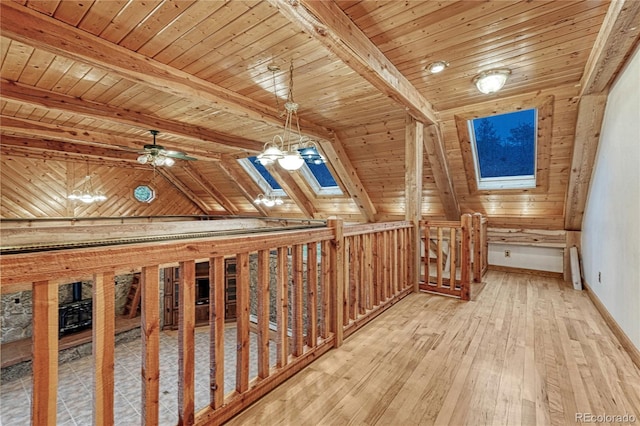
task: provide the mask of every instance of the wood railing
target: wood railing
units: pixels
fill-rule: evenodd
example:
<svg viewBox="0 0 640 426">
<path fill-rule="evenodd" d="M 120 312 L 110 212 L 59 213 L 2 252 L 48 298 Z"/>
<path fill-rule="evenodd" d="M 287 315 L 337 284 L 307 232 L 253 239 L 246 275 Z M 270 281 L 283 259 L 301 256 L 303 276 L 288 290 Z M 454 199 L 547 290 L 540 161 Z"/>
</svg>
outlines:
<svg viewBox="0 0 640 426">
<path fill-rule="evenodd" d="M 370 225 L 356 225 L 345 228 L 344 235 L 345 260 L 344 264 L 345 284 L 343 302 L 343 320 L 344 334 L 347 336 L 405 295 L 413 289 L 412 274 L 412 257 L 411 232 L 412 226 L 410 222 L 394 222 L 394 223 Z"/>
<path fill-rule="evenodd" d="M 163 267 L 179 265 L 180 269 L 179 293 L 177 405 L 179 424 L 219 424 L 229 419 L 333 347 L 340 345 L 345 337 L 411 291 L 411 224 L 407 222 L 344 226 L 341 220 L 330 220 L 325 228 L 238 235 L 157 243 L 147 243 L 24 254 L 3 255 L 0 270 L 2 294 L 27 288 L 33 290 L 33 355 L 32 424 L 49 424 L 56 420 L 58 368 L 58 285 L 88 279 L 93 280 L 94 424 L 114 424 L 114 276 L 141 271 L 141 415 L 143 424 L 159 424 L 160 358 L 160 273 Z M 210 362 L 209 369 L 210 404 L 205 407 L 195 407 L 195 262 L 209 261 Z M 237 302 L 235 387 L 225 389 L 225 341 L 224 261 L 226 257 L 236 257 Z M 257 335 L 256 357 L 249 357 L 251 332 Z M 270 358 L 270 348 L 275 345 L 276 356 Z M 258 375 L 249 377 L 252 365 Z M 255 312 L 251 312 L 251 300 L 255 300 Z M 252 326 L 250 318 L 257 318 Z"/>
<path fill-rule="evenodd" d="M 463 214 L 460 221 L 421 221 L 423 250 L 420 290 L 457 297 L 463 300 L 470 300 L 470 285 L 472 277 L 474 282 L 481 282 L 483 274 L 487 271 L 487 241 L 486 237 L 487 221 L 478 213 L 473 215 Z"/>
</svg>

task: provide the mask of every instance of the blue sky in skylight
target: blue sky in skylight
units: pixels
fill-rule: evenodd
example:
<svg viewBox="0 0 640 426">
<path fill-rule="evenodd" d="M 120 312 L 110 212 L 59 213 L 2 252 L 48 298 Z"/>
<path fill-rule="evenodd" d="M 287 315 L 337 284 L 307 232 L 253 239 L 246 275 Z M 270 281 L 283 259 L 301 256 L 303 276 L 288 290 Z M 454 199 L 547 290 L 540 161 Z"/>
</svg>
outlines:
<svg viewBox="0 0 640 426">
<path fill-rule="evenodd" d="M 338 186 L 336 182 L 328 168 L 324 163 L 316 164 L 311 161 L 306 161 L 307 165 L 319 184 L 322 188 L 333 187 Z M 313 148 L 306 148 L 297 150 L 302 153 L 306 150 L 313 150 L 317 155 L 317 151 Z"/>
<path fill-rule="evenodd" d="M 278 183 L 263 165 L 258 161 L 256 156 L 252 156 L 247 158 L 251 163 L 261 175 L 274 190 L 282 189 Z"/>
<path fill-rule="evenodd" d="M 480 178 L 507 177 L 516 176 L 530 176 L 535 175 L 536 109 L 521 111 L 474 119 L 472 121 L 480 172 Z"/>
</svg>

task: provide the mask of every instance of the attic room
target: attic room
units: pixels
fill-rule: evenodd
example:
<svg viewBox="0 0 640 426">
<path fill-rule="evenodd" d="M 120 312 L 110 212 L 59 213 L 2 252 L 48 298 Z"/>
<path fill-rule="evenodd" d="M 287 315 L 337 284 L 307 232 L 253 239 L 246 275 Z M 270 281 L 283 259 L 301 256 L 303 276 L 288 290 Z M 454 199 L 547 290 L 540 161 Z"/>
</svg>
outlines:
<svg viewBox="0 0 640 426">
<path fill-rule="evenodd" d="M 0 420 L 2 424 L 518 424 L 635 423 L 640 417 L 640 74 L 640 2 L 632 0 L 494 1 L 252 0 L 3 0 L 0 4 L 0 227 L 1 355 Z"/>
</svg>

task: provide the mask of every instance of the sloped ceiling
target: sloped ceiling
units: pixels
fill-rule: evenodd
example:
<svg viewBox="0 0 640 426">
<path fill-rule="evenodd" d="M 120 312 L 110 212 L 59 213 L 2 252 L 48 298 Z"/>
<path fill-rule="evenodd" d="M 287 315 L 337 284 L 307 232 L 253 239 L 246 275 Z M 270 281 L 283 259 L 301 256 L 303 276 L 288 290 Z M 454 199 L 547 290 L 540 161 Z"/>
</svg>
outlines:
<svg viewBox="0 0 640 426">
<path fill-rule="evenodd" d="M 82 1 L 29 1 L 1 2 L 0 118 L 2 122 L 2 217 L 74 215 L 219 214 L 325 218 L 336 214 L 351 220 L 370 221 L 403 218 L 406 206 L 404 150 L 405 120 L 408 113 L 430 128 L 423 164 L 422 215 L 442 218 L 473 210 L 485 213 L 499 226 L 574 227 L 569 218 L 580 216 L 580 195 L 588 181 L 589 161 L 572 174 L 573 151 L 583 148 L 583 139 L 576 141 L 576 127 L 582 98 L 603 94 L 638 41 L 638 2 L 580 1 L 477 2 L 385 1 Z M 454 121 L 458 117 L 526 107 L 540 96 L 553 96 L 552 134 L 547 187 L 538 191 L 471 192 L 462 159 L 463 146 Z M 302 132 L 317 140 L 346 196 L 336 197 L 317 196 L 296 173 L 279 175 L 290 196 L 282 206 L 269 209 L 251 203 L 261 190 L 237 165 L 236 159 L 255 154 L 282 129 L 280 110 L 288 89 L 288 68 L 291 61 L 295 64 L 293 94 L 299 104 Z M 73 205 L 49 209 L 35 207 L 49 202 L 42 192 L 14 190 L 36 184 L 33 167 L 4 167 L 37 160 L 59 172 L 50 178 L 68 181 L 73 177 L 64 172 L 87 162 L 111 199 L 89 212 L 78 212 Z M 155 173 L 173 199 L 182 200 L 168 207 L 167 196 L 141 208 L 133 208 L 130 193 L 144 175 L 154 172 L 135 163 L 139 148 L 150 141 L 149 129 L 159 129 L 161 145 L 188 153 L 198 161 L 179 161 L 171 170 Z M 502 92 L 489 96 L 480 94 L 470 82 L 479 71 L 499 67 L 511 68 L 513 74 Z M 451 66 L 442 74 L 430 75 L 424 67 L 434 60 L 447 60 Z M 270 63 L 280 66 L 274 89 Z M 64 192 L 61 188 L 55 199 L 65 205 Z"/>
</svg>

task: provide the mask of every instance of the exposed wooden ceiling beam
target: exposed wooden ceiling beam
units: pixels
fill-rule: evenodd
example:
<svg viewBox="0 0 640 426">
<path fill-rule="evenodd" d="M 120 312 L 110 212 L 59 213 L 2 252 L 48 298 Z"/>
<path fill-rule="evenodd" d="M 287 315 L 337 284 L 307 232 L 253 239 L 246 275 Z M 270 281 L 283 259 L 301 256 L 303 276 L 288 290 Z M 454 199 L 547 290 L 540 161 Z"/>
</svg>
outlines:
<svg viewBox="0 0 640 426">
<path fill-rule="evenodd" d="M 292 177 L 288 171 L 285 171 L 280 168 L 273 165 L 264 166 L 279 184 L 289 197 L 297 206 L 304 215 L 308 218 L 314 218 L 317 210 L 312 201 L 304 192 Z"/>
<path fill-rule="evenodd" d="M 126 158 L 126 154 L 130 154 L 132 160 L 134 159 L 147 141 L 139 137 L 133 138 L 107 132 L 103 130 L 90 130 L 74 128 L 49 123 L 33 121 L 4 115 L 0 113 L 2 124 L 0 131 L 3 135 L 11 134 L 22 135 L 31 139 L 37 138 L 67 142 L 72 142 L 79 145 L 113 150 L 114 158 Z M 204 150 L 189 148 L 189 156 L 206 161 L 218 161 L 222 155 Z"/>
<path fill-rule="evenodd" d="M 85 130 L 80 131 L 76 128 L 69 127 L 43 122 L 39 122 L 17 117 L 9 116 L 0 113 L 0 119 L 2 123 L 0 130 L 3 134 L 10 133 L 28 136 L 31 138 L 38 138 L 71 142 L 76 144 L 109 149 L 115 149 L 126 152 L 141 148 L 141 143 L 140 139 L 134 139 L 117 135 L 110 134 L 103 131 Z"/>
<path fill-rule="evenodd" d="M 222 161 L 215 163 L 220 169 L 229 179 L 242 193 L 249 202 L 262 216 L 267 217 L 271 216 L 269 210 L 264 208 L 260 205 L 256 205 L 254 201 L 261 192 L 257 185 L 251 181 L 247 174 L 241 167 L 234 158 L 231 157 L 227 158 L 223 158 Z"/>
<path fill-rule="evenodd" d="M 383 93 L 393 99 L 412 114 L 417 119 L 427 124 L 432 124 L 438 121 L 436 114 L 431 105 L 397 68 L 339 7 L 334 1 L 324 1 L 302 0 L 293 2 L 288 0 L 267 0 L 287 18 L 321 43 L 355 71 Z"/>
<path fill-rule="evenodd" d="M 203 202 L 200 198 L 177 178 L 169 169 L 162 167 L 157 167 L 156 171 L 171 184 L 206 215 L 216 214 L 217 212 L 212 211 L 207 204 Z"/>
<path fill-rule="evenodd" d="M 130 162 L 136 162 L 136 158 L 132 157 L 129 159 L 121 157 L 122 151 L 114 149 L 90 146 L 54 140 L 26 138 L 17 136 L 3 135 L 2 139 L 0 143 L 2 145 L 33 149 L 44 151 L 55 151 L 71 155 L 102 159 L 106 158 L 111 159 L 118 159 Z M 5 124 L 3 119 L 3 128 Z"/>
<path fill-rule="evenodd" d="M 237 215 L 239 212 L 238 208 L 221 192 L 213 186 L 208 181 L 193 164 L 188 164 L 182 169 L 189 177 L 195 181 L 219 204 L 228 212 L 233 215 Z"/>
<path fill-rule="evenodd" d="M 0 83 L 0 99 L 6 99 L 47 108 L 129 125 L 142 129 L 155 129 L 178 136 L 203 142 L 256 152 L 262 149 L 264 143 L 243 138 L 222 134 L 202 127 L 176 121 L 168 120 L 138 112 L 89 101 L 9 81 L 3 79 Z M 210 156 L 216 156 L 211 151 Z M 182 147 L 176 147 L 179 151 Z"/>
<path fill-rule="evenodd" d="M 362 214 L 368 222 L 375 222 L 377 211 L 349 158 L 344 148 L 343 144 L 337 135 L 333 136 L 332 141 L 324 140 L 320 140 L 320 146 L 326 157 L 336 173 L 338 178 L 342 183 L 350 196 Z"/>
<path fill-rule="evenodd" d="M 593 167 L 595 160 L 607 98 L 607 94 L 582 96 L 578 108 L 578 114 L 576 123 L 574 147 L 566 199 L 565 204 L 565 221 L 564 225 L 566 230 L 581 230 L 582 223 Z"/>
<path fill-rule="evenodd" d="M 603 23 L 586 65 L 581 81 L 581 89 L 576 124 L 571 168 L 565 203 L 565 211 L 564 226 L 566 230 L 581 230 L 582 222 L 599 140 L 609 88 L 640 40 L 640 2 L 632 0 L 619 0 L 611 2 Z"/>
<path fill-rule="evenodd" d="M 621 68 L 637 44 L 640 37 L 640 1 L 634 0 L 617 0 L 611 2 L 607 13 L 586 65 L 581 81 L 581 95 L 596 94 L 608 89 Z"/>
<path fill-rule="evenodd" d="M 134 160 L 129 160 L 116 157 L 112 157 L 106 152 L 96 152 L 95 148 L 86 147 L 78 150 L 78 145 L 73 144 L 59 145 L 62 142 L 54 141 L 46 141 L 33 140 L 25 144 L 25 139 L 15 136 L 3 135 L 0 145 L 0 153 L 4 156 L 33 158 L 47 160 L 70 161 L 85 161 L 90 164 L 103 165 L 107 164 L 114 167 L 140 169 L 149 167 L 140 164 Z"/>
<path fill-rule="evenodd" d="M 153 88 L 162 92 L 189 99 L 199 99 L 226 112 L 281 127 L 282 121 L 276 109 L 167 65 L 110 42 L 14 2 L 0 2 L 0 14 L 3 36 L 31 45 L 43 50 L 91 65 L 129 80 Z M 330 138 L 330 132 L 325 128 L 302 119 L 300 121 L 306 134 L 319 138 Z"/>
<path fill-rule="evenodd" d="M 439 125 L 435 125 L 425 126 L 424 143 L 424 147 L 431 167 L 434 180 L 442 202 L 447 220 L 459 220 L 460 216 L 460 209 L 453 183 L 446 159 L 446 156 L 443 144 L 443 137 Z"/>
</svg>

